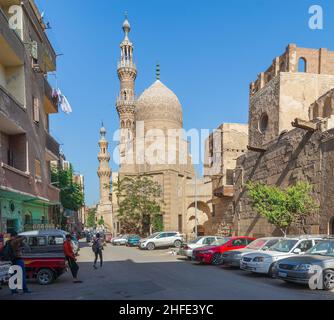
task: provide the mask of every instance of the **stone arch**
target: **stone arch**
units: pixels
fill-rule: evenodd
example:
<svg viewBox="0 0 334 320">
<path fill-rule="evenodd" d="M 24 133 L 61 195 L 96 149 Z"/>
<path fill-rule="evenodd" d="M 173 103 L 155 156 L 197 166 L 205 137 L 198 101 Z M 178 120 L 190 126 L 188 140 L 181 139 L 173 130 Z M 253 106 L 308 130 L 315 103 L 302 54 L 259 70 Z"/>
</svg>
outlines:
<svg viewBox="0 0 334 320">
<path fill-rule="evenodd" d="M 202 201 L 198 201 L 197 204 L 197 208 L 198 230 L 198 235 L 205 235 L 207 232 L 205 225 L 210 220 L 211 212 L 210 208 L 207 203 L 206 203 Z M 195 221 L 195 202 L 193 202 L 188 206 L 187 211 L 187 233 L 190 233 L 188 234 L 194 233 L 195 229 L 196 222 Z"/>
<path fill-rule="evenodd" d="M 300 57 L 298 61 L 298 72 L 305 72 L 303 73 L 307 72 L 307 62 L 306 58 L 302 57 Z"/>
</svg>

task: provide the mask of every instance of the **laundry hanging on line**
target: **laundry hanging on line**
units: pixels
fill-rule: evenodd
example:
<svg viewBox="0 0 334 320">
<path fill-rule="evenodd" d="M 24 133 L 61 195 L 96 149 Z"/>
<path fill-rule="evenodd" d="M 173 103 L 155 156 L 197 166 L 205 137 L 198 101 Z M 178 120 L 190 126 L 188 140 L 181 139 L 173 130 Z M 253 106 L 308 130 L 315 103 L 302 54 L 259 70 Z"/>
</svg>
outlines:
<svg viewBox="0 0 334 320">
<path fill-rule="evenodd" d="M 53 89 L 53 94 L 52 94 L 55 99 L 57 99 L 58 103 L 58 104 L 63 112 L 67 114 L 72 113 L 72 109 L 70 104 L 67 99 L 66 96 L 61 93 L 60 89 Z"/>
</svg>

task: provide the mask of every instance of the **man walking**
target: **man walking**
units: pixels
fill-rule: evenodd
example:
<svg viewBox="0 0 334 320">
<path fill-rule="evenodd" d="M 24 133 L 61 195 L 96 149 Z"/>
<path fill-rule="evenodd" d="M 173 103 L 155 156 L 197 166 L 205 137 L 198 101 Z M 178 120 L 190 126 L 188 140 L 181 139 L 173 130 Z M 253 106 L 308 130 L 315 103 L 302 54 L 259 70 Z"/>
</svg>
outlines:
<svg viewBox="0 0 334 320">
<path fill-rule="evenodd" d="M 66 239 L 63 246 L 64 250 L 64 253 L 73 277 L 73 282 L 76 283 L 83 283 L 77 277 L 79 269 L 79 267 L 77 263 L 76 264 L 76 259 L 75 255 L 73 251 L 72 244 L 72 238 L 70 234 L 66 234 Z"/>
<path fill-rule="evenodd" d="M 27 286 L 26 279 L 26 271 L 24 261 L 22 255 L 22 249 L 24 246 L 23 242 L 25 239 L 24 237 L 20 236 L 15 232 L 11 232 L 11 237 L 6 246 L 8 246 L 8 250 L 11 262 L 14 265 L 21 267 L 22 271 L 22 275 L 23 293 L 31 293 Z M 12 289 L 12 294 L 17 294 L 19 290 L 15 289 L 13 291 Z"/>
<path fill-rule="evenodd" d="M 100 234 L 98 233 L 97 233 L 95 238 L 93 241 L 92 249 L 95 255 L 94 266 L 93 264 L 94 269 L 97 269 L 96 264 L 99 257 L 100 260 L 100 266 L 102 269 L 103 261 L 103 253 L 102 255 L 103 246 Z"/>
</svg>

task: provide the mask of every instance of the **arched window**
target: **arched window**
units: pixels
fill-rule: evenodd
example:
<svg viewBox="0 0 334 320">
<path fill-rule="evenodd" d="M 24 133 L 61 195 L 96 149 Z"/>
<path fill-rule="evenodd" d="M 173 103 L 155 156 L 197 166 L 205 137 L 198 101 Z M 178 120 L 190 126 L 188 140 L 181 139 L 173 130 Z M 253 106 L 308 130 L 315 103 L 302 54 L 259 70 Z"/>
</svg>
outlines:
<svg viewBox="0 0 334 320">
<path fill-rule="evenodd" d="M 123 93 L 124 100 L 127 100 L 127 94 L 125 90 Z"/>
<path fill-rule="evenodd" d="M 298 64 L 298 72 L 306 72 L 307 70 L 307 63 L 306 59 L 302 57 L 302 58 L 299 59 Z"/>
<path fill-rule="evenodd" d="M 266 131 L 268 127 L 268 123 L 269 119 L 267 113 L 263 113 L 261 116 L 261 117 L 258 124 L 258 128 L 260 132 L 260 133 L 264 134 Z"/>
</svg>

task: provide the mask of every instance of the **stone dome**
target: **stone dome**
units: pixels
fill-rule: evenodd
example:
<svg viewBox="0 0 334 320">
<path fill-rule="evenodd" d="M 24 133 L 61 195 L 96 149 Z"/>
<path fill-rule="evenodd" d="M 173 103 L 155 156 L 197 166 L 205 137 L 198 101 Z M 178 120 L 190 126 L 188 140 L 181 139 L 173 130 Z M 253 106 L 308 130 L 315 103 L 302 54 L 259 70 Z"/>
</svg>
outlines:
<svg viewBox="0 0 334 320">
<path fill-rule="evenodd" d="M 174 129 L 182 128 L 183 124 L 182 115 L 182 108 L 178 98 L 171 90 L 164 85 L 161 81 L 157 80 L 156 82 L 143 92 L 136 102 L 136 121 L 142 121 L 149 122 L 156 121 L 156 128 L 160 129 L 167 128 L 176 128 Z M 153 127 L 151 124 L 149 127 Z"/>
</svg>

